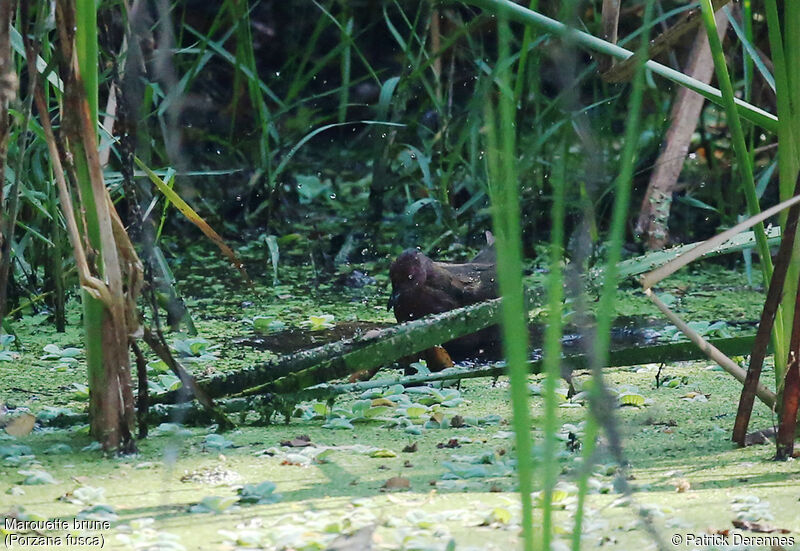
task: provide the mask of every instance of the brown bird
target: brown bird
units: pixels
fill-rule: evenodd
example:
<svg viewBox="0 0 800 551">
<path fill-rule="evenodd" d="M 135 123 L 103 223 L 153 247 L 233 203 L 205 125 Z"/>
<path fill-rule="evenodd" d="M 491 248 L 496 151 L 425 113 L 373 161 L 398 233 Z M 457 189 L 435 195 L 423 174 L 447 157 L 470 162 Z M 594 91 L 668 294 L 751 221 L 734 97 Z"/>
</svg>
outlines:
<svg viewBox="0 0 800 551">
<path fill-rule="evenodd" d="M 491 247 L 479 253 L 470 263 L 455 264 L 433 261 L 416 249 L 406 249 L 390 266 L 390 277 L 392 284 L 392 292 L 387 308 L 393 308 L 397 322 L 403 322 L 418 319 L 426 315 L 440 313 L 498 297 L 494 251 Z M 499 335 L 496 327 L 492 327 L 445 343 L 444 347 L 451 356 L 458 359 L 494 356 L 499 350 Z"/>
</svg>

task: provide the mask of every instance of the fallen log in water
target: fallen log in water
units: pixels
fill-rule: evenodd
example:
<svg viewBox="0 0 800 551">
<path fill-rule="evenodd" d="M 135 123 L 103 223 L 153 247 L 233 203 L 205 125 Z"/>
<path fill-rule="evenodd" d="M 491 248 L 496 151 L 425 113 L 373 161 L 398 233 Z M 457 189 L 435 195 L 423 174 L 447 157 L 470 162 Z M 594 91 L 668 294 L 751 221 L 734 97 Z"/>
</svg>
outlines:
<svg viewBox="0 0 800 551">
<path fill-rule="evenodd" d="M 224 396 L 292 392 L 348 375 L 355 372 L 389 365 L 400 358 L 426 349 L 461 336 L 476 332 L 499 322 L 500 298 L 484 302 L 380 330 L 371 331 L 362 336 L 331 343 L 314 349 L 303 351 L 250 368 L 209 378 L 199 382 L 208 397 L 213 399 Z M 175 401 L 176 391 L 152 398 L 154 402 L 167 403 Z"/>
<path fill-rule="evenodd" d="M 375 379 L 368 381 L 344 384 L 319 385 L 303 392 L 305 396 L 321 399 L 343 393 L 378 388 L 395 384 L 421 384 L 440 381 L 487 377 L 497 377 L 505 374 L 505 365 L 494 365 L 475 369 L 452 368 L 431 374 Z M 661 363 L 705 359 L 704 353 L 688 340 L 670 343 L 645 346 L 638 346 L 610 352 L 607 367 L 623 367 L 633 365 Z M 747 355 L 751 349 L 754 341 L 754 335 L 713 339 L 708 341 L 729 356 Z M 562 360 L 564 367 L 572 370 L 588 369 L 588 358 L 583 354 L 566 355 Z M 544 364 L 542 359 L 529 362 L 529 371 L 532 375 L 541 373 Z"/>
<path fill-rule="evenodd" d="M 334 385 L 320 384 L 356 371 L 387 365 L 399 358 L 427 348 L 444 340 L 479 329 L 496 322 L 499 311 L 499 299 L 377 331 L 353 339 L 341 341 L 292 355 L 246 370 L 214 377 L 200 382 L 210 396 L 248 396 L 270 393 L 299 393 L 297 397 L 304 399 L 323 399 L 352 390 L 371 388 L 392 384 L 415 384 L 445 380 L 498 376 L 504 374 L 504 367 L 496 365 L 472 370 L 450 369 L 435 374 L 381 379 L 359 383 Z M 608 367 L 693 360 L 705 358 L 704 353 L 689 341 L 647 346 L 638 346 L 610 352 Z M 753 344 L 753 335 L 709 340 L 712 344 L 729 356 L 749 354 Z M 582 353 L 563 357 L 562 363 L 567 370 L 587 368 L 587 359 Z M 529 362 L 530 373 L 539 373 L 542 368 L 542 360 Z M 166 403 L 172 393 L 153 398 Z M 453 331 L 441 332 L 443 327 Z M 441 325 L 446 322 L 453 325 Z"/>
<path fill-rule="evenodd" d="M 291 395 L 291 403 L 314 399 L 321 400 L 330 400 L 341 394 L 397 385 L 416 385 L 443 381 L 503 376 L 506 368 L 500 363 L 475 369 L 451 368 L 432 374 L 387 377 L 354 383 L 342 384 L 320 384 L 300 391 Z M 704 353 L 688 340 L 647 346 L 638 346 L 610 352 L 608 367 L 619 367 L 646 364 L 696 360 L 705 358 Z M 186 424 L 208 423 L 213 421 L 201 407 L 185 403 L 176 405 L 160 405 L 153 408 L 148 418 L 149 423 L 165 422 L 178 417 Z M 755 340 L 753 334 L 739 337 L 713 339 L 708 341 L 729 356 L 748 355 Z M 227 413 L 243 412 L 253 409 L 248 399 L 235 398 L 219 401 L 217 405 Z M 50 426 L 63 426 L 85 421 L 85 414 L 75 414 L 70 416 L 61 416 L 54 420 L 39 420 L 42 424 Z M 582 354 L 566 355 L 562 361 L 565 367 L 576 370 L 588 368 L 588 359 Z M 529 362 L 529 372 L 536 375 L 544 369 L 542 359 Z"/>
</svg>

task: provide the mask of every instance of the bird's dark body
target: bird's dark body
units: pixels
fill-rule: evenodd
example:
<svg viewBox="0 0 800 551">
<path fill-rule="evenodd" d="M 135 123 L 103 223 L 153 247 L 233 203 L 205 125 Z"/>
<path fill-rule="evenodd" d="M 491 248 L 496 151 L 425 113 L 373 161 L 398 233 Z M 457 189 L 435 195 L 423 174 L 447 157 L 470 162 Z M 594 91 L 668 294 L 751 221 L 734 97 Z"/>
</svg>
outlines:
<svg viewBox="0 0 800 551">
<path fill-rule="evenodd" d="M 414 320 L 430 314 L 436 314 L 495 298 L 498 294 L 493 248 L 480 253 L 471 263 L 453 264 L 433 261 L 416 249 L 407 249 L 395 261 L 389 270 L 392 283 L 392 295 L 390 302 L 398 322 Z M 499 353 L 499 332 L 496 326 L 442 344 L 453 359 L 486 358 L 496 357 Z"/>
</svg>

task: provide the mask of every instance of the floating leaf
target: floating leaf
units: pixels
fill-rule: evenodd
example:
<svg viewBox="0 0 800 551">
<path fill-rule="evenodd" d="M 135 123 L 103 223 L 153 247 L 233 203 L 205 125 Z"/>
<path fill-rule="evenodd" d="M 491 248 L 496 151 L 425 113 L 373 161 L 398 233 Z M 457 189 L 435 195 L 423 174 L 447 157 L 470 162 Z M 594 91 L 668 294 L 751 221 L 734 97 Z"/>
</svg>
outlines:
<svg viewBox="0 0 800 551">
<path fill-rule="evenodd" d="M 645 404 L 645 398 L 641 394 L 631 393 L 624 393 L 619 395 L 618 399 L 621 406 L 631 406 L 640 407 Z"/>
<path fill-rule="evenodd" d="M 0 458 L 18 457 L 28 455 L 33 455 L 32 448 L 26 445 L 16 444 L 8 444 L 10 445 L 0 446 Z"/>
<path fill-rule="evenodd" d="M 78 400 L 84 401 L 89 399 L 89 395 L 90 393 L 88 385 L 81 383 L 76 382 L 71 385 L 72 389 L 72 398 Z"/>
<path fill-rule="evenodd" d="M 35 469 L 31 470 L 20 471 L 18 472 L 26 477 L 21 484 L 25 485 L 37 485 L 56 484 L 58 483 L 52 475 L 46 471 Z"/>
<path fill-rule="evenodd" d="M 277 486 L 272 481 L 265 481 L 258 484 L 245 484 L 239 491 L 240 496 L 239 500 L 241 503 L 266 504 L 276 503 L 282 499 L 282 494 L 273 493 Z"/>
<path fill-rule="evenodd" d="M 81 349 L 70 347 L 62 349 L 56 344 L 48 344 L 42 349 L 47 353 L 40 358 L 44 360 L 51 359 L 64 360 L 73 359 L 80 355 L 83 351 Z"/>
<path fill-rule="evenodd" d="M 500 507 L 496 507 L 492 509 L 487 519 L 487 523 L 490 524 L 498 523 L 501 524 L 508 524 L 511 520 L 513 516 L 510 510 L 506 508 Z"/>
<path fill-rule="evenodd" d="M 272 316 L 254 316 L 252 321 L 254 330 L 261 332 L 269 332 L 281 330 L 286 327 L 286 324 Z"/>
<path fill-rule="evenodd" d="M 160 423 L 153 432 L 154 435 L 172 435 L 181 437 L 185 437 L 189 436 L 193 433 L 188 429 L 179 424 L 173 423 Z"/>
<path fill-rule="evenodd" d="M 101 487 L 85 486 L 81 486 L 71 493 L 67 499 L 71 503 L 82 505 L 95 505 L 104 501 L 105 501 L 105 488 Z"/>
<path fill-rule="evenodd" d="M 166 373 L 170 370 L 168 365 L 164 361 L 159 359 L 160 360 L 154 360 L 147 363 L 146 365 L 148 373 Z"/>
<path fill-rule="evenodd" d="M 247 548 L 265 548 L 266 546 L 264 541 L 266 536 L 257 530 L 243 530 L 232 531 L 230 530 L 219 530 L 218 533 L 237 546 Z"/>
<path fill-rule="evenodd" d="M 234 442 L 225 438 L 221 435 L 217 434 L 208 434 L 205 438 L 203 443 L 205 447 L 215 450 L 222 450 L 227 448 L 234 447 Z"/>
<path fill-rule="evenodd" d="M 370 453 L 369 456 L 375 458 L 391 458 L 397 456 L 396 452 L 386 448 L 378 448 Z"/>
<path fill-rule="evenodd" d="M 32 511 L 27 510 L 21 506 L 17 508 L 17 515 L 18 520 L 23 521 L 47 521 L 48 517 L 39 513 Z"/>
<path fill-rule="evenodd" d="M 326 329 L 333 328 L 335 324 L 333 322 L 335 316 L 328 314 L 321 314 L 309 316 L 308 320 L 301 322 L 300 326 L 307 327 L 312 331 L 316 331 Z"/>
<path fill-rule="evenodd" d="M 112 506 L 105 504 L 97 504 L 81 511 L 76 516 L 76 518 L 85 520 L 106 521 L 115 522 L 119 517 L 116 511 Z"/>
<path fill-rule="evenodd" d="M 339 430 L 351 430 L 355 428 L 350 421 L 350 420 L 343 418 L 332 418 L 322 425 L 322 428 L 334 429 Z"/>
<path fill-rule="evenodd" d="M 413 404 L 403 410 L 404 415 L 410 418 L 419 418 L 429 410 L 426 406 L 419 404 Z"/>
<path fill-rule="evenodd" d="M 373 418 L 380 417 L 390 412 L 393 409 L 390 407 L 380 406 L 382 407 L 372 407 L 363 413 L 366 418 Z"/>
<path fill-rule="evenodd" d="M 40 421 L 50 421 L 60 416 L 65 415 L 73 415 L 76 413 L 74 411 L 68 408 L 48 406 L 46 406 L 38 412 L 37 417 Z"/>
<path fill-rule="evenodd" d="M 219 514 L 224 512 L 234 505 L 238 501 L 237 497 L 228 496 L 224 497 L 218 496 L 205 496 L 198 504 L 192 505 L 189 509 L 189 513 L 207 513 L 211 512 Z"/>
</svg>

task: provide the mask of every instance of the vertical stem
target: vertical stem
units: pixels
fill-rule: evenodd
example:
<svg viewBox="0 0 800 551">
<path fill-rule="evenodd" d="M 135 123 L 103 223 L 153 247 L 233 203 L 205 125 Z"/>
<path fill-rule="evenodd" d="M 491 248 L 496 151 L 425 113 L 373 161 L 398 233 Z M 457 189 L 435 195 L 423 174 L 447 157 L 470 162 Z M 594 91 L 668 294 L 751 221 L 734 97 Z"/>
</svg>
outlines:
<svg viewBox="0 0 800 551">
<path fill-rule="evenodd" d="M 516 172 L 515 143 L 515 105 L 510 83 L 511 78 L 509 65 L 511 33 L 507 19 L 501 16 L 498 21 L 498 59 L 496 72 L 499 85 L 499 126 L 493 120 L 490 103 L 486 105 L 489 147 L 488 159 L 493 220 L 496 237 L 498 264 L 498 282 L 502 297 L 502 323 L 504 348 L 511 384 L 511 396 L 518 465 L 519 487 L 522 511 L 523 548 L 527 551 L 533 550 L 534 538 L 532 519 L 532 447 L 530 433 L 530 413 L 528 408 L 527 369 L 528 337 L 522 279 L 522 256 L 519 197 L 519 186 Z"/>
<path fill-rule="evenodd" d="M 98 38 L 96 0 L 75 0 L 76 17 L 77 23 L 75 31 L 76 51 L 89 107 L 91 117 L 93 121 L 98 121 L 98 63 L 99 59 L 98 52 Z"/>
<path fill-rule="evenodd" d="M 775 0 L 765 0 L 765 8 L 771 57 L 773 61 L 778 115 L 778 166 L 780 199 L 785 200 L 791 197 L 800 162 L 798 158 L 798 145 L 796 139 L 800 133 L 800 125 L 795 121 L 800 109 L 796 101 L 792 102 L 793 85 L 789 73 L 792 67 L 800 62 L 800 52 L 789 51 L 787 38 L 787 47 L 785 47 L 781 24 L 784 20 L 787 29 L 798 29 L 798 13 L 796 9 L 789 10 L 787 4 L 783 20 L 779 16 Z M 790 260 L 781 308 L 776 318 L 773 339 L 775 351 L 775 366 L 776 388 L 780 390 L 785 376 L 787 365 L 789 333 L 792 325 L 794 300 L 800 275 L 800 251 L 795 249 Z M 780 215 L 781 228 L 786 228 L 787 212 Z M 800 35 L 797 31 L 788 34 Z M 795 74 L 795 82 L 800 80 Z"/>
<path fill-rule="evenodd" d="M 56 328 L 58 332 L 64 332 L 66 324 L 65 309 L 65 293 L 63 269 L 63 262 L 66 248 L 64 240 L 64 232 L 61 226 L 60 213 L 58 207 L 58 200 L 56 187 L 51 185 L 49 189 L 48 208 L 52 218 L 51 231 L 53 245 L 52 256 L 49 260 L 51 267 L 50 269 L 53 280 L 53 289 L 54 295 L 53 300 Z"/>
<path fill-rule="evenodd" d="M 736 111 L 733 87 L 729 75 L 722 45 L 717 33 L 711 0 L 701 0 L 702 15 L 705 24 L 729 126 L 733 148 L 735 152 L 742 185 L 750 215 L 758 214 L 760 209 L 753 176 L 753 170 L 740 119 Z M 792 170 L 796 174 L 796 162 L 785 158 L 786 150 L 792 147 L 784 140 L 791 135 L 791 107 L 786 87 L 791 90 L 791 82 L 787 80 L 786 62 L 783 55 L 790 53 L 783 49 L 780 38 L 780 25 L 770 20 L 770 41 L 775 59 L 776 88 L 779 108 L 779 169 L 781 192 L 783 198 L 787 186 L 791 187 L 794 180 L 784 181 Z M 774 344 L 776 361 L 775 370 L 779 389 L 782 384 L 785 369 L 786 347 L 789 339 L 787 333 L 793 317 L 794 303 L 800 266 L 800 252 L 794 254 L 789 266 L 785 294 L 775 325 L 772 339 Z M 773 266 L 763 223 L 758 223 L 754 229 L 764 282 L 771 281 Z M 770 15 L 771 7 L 767 1 L 767 20 L 776 18 L 777 14 Z M 780 113 L 781 106 L 789 111 Z M 784 214 L 781 221 L 784 226 L 786 218 Z M 784 89 L 779 88 L 779 82 L 783 83 Z M 788 146 L 781 150 L 781 144 Z"/>
<path fill-rule="evenodd" d="M 515 104 L 519 104 L 522 98 L 523 90 L 528 72 L 528 52 L 530 44 L 535 37 L 533 26 L 526 26 L 524 32 L 517 69 L 514 92 L 514 96 Z M 538 85 L 539 81 L 538 70 L 538 56 L 534 56 L 530 69 L 530 73 L 532 76 L 531 83 L 534 87 L 531 91 L 534 97 L 534 103 L 538 105 L 539 95 Z M 538 0 L 531 0 L 528 9 L 535 12 L 538 8 Z"/>
<path fill-rule="evenodd" d="M 640 64 L 637 68 L 633 79 L 623 151 L 620 162 L 620 171 L 615 183 L 615 197 L 611 225 L 607 240 L 609 244 L 602 289 L 596 315 L 596 335 L 594 345 L 594 355 L 591 359 L 594 383 L 591 390 L 593 410 L 598 411 L 601 405 L 602 379 L 602 366 L 607 364 L 611 324 L 614 318 L 616 293 L 618 281 L 617 275 L 623 242 L 625 225 L 627 218 L 639 131 L 644 88 L 644 65 Z M 594 451 L 599 428 L 598 417 L 596 413 L 587 418 L 584 440 L 584 470 L 578 484 L 578 503 L 573 531 L 572 550 L 577 551 L 581 548 L 581 537 L 585 504 Z M 653 0 L 647 0 L 643 23 L 644 28 L 638 53 L 645 61 L 653 9 Z"/>
<path fill-rule="evenodd" d="M 743 67 L 744 89 L 744 100 L 750 103 L 752 95 L 752 85 L 754 66 L 754 61 L 747 52 L 743 52 Z M 747 41 L 753 42 L 753 37 L 752 20 L 753 16 L 752 9 L 752 0 L 743 0 L 742 5 L 742 15 L 744 34 Z"/>
<path fill-rule="evenodd" d="M 753 169 L 747 149 L 741 121 L 736 109 L 734 92 L 721 43 L 717 30 L 713 6 L 710 0 L 701 0 L 701 8 L 714 63 L 718 82 L 722 95 L 733 146 L 735 152 L 742 185 L 750 214 L 755 215 L 760 212 L 760 208 L 754 182 Z M 754 228 L 764 280 L 768 282 L 772 274 L 772 263 L 763 223 L 759 223 Z"/>
<path fill-rule="evenodd" d="M 429 31 L 430 39 L 430 55 L 435 57 L 431 66 L 433 72 L 435 85 L 435 99 L 437 103 L 443 101 L 442 82 L 442 58 L 440 54 L 442 34 L 441 36 L 440 13 L 438 9 L 431 9 Z"/>
<path fill-rule="evenodd" d="M 133 406 L 128 345 L 122 271 L 114 232 L 110 201 L 104 184 L 97 143 L 97 17 L 94 0 L 58 0 L 57 5 L 57 23 L 63 60 L 62 67 L 65 85 L 62 107 L 62 131 L 69 148 L 79 190 L 80 211 L 85 217 L 89 274 L 82 275 L 97 278 L 106 288 L 105 302 L 92 297 L 84 290 L 83 295 L 87 364 L 89 378 L 91 431 L 107 451 L 132 451 L 135 447 L 131 435 Z M 138 290 L 128 287 L 128 294 L 134 301 Z"/>
<path fill-rule="evenodd" d="M 800 294 L 797 293 L 792 328 L 787 371 L 784 381 L 785 385 L 783 390 L 780 422 L 776 439 L 776 459 L 785 460 L 793 455 L 798 409 L 800 405 Z"/>
<path fill-rule="evenodd" d="M 740 397 L 732 438 L 736 442 L 741 446 L 745 446 L 745 439 L 759 380 L 767 352 L 767 347 L 770 336 L 775 337 L 774 323 L 778 321 L 779 306 L 784 292 L 787 271 L 795 245 L 800 209 L 800 205 L 796 204 L 789 208 L 789 213 L 783 228 L 783 233 L 776 258 L 772 279 L 770 280 L 755 339 L 750 357 L 750 361 Z M 800 178 L 795 187 L 795 193 L 800 193 Z M 775 357 L 776 369 L 778 362 L 777 353 Z"/>
<path fill-rule="evenodd" d="M 351 78 L 351 63 L 352 57 L 350 44 L 352 39 L 353 22 L 353 18 L 349 16 L 349 11 L 345 2 L 343 5 L 344 10 L 343 15 L 344 24 L 339 32 L 343 35 L 342 42 L 345 43 L 340 60 L 340 65 L 341 85 L 339 97 L 338 116 L 338 122 L 341 124 L 345 122 L 347 118 L 347 108 L 349 100 L 349 94 Z"/>
<path fill-rule="evenodd" d="M 0 81 L 5 84 L 0 91 L 0 327 L 2 325 L 6 310 L 7 288 L 11 266 L 11 246 L 15 224 L 18 189 L 17 182 L 19 174 L 15 175 L 15 181 L 10 191 L 9 208 L 7 209 L 4 202 L 5 179 L 8 144 L 10 133 L 9 102 L 16 94 L 15 86 L 14 69 L 11 55 L 10 34 L 11 23 L 16 6 L 15 2 L 6 0 L 0 3 Z"/>
<path fill-rule="evenodd" d="M 553 194 L 549 273 L 547 279 L 548 317 L 544 345 L 544 367 L 546 375 L 544 389 L 544 413 L 543 430 L 544 434 L 542 506 L 542 549 L 550 549 L 552 534 L 552 497 L 557 475 L 558 463 L 556 456 L 557 407 L 556 388 L 559 381 L 562 349 L 561 345 L 562 327 L 563 281 L 562 262 L 563 258 L 565 205 L 567 142 L 562 134 L 557 170 L 553 178 Z"/>
</svg>

